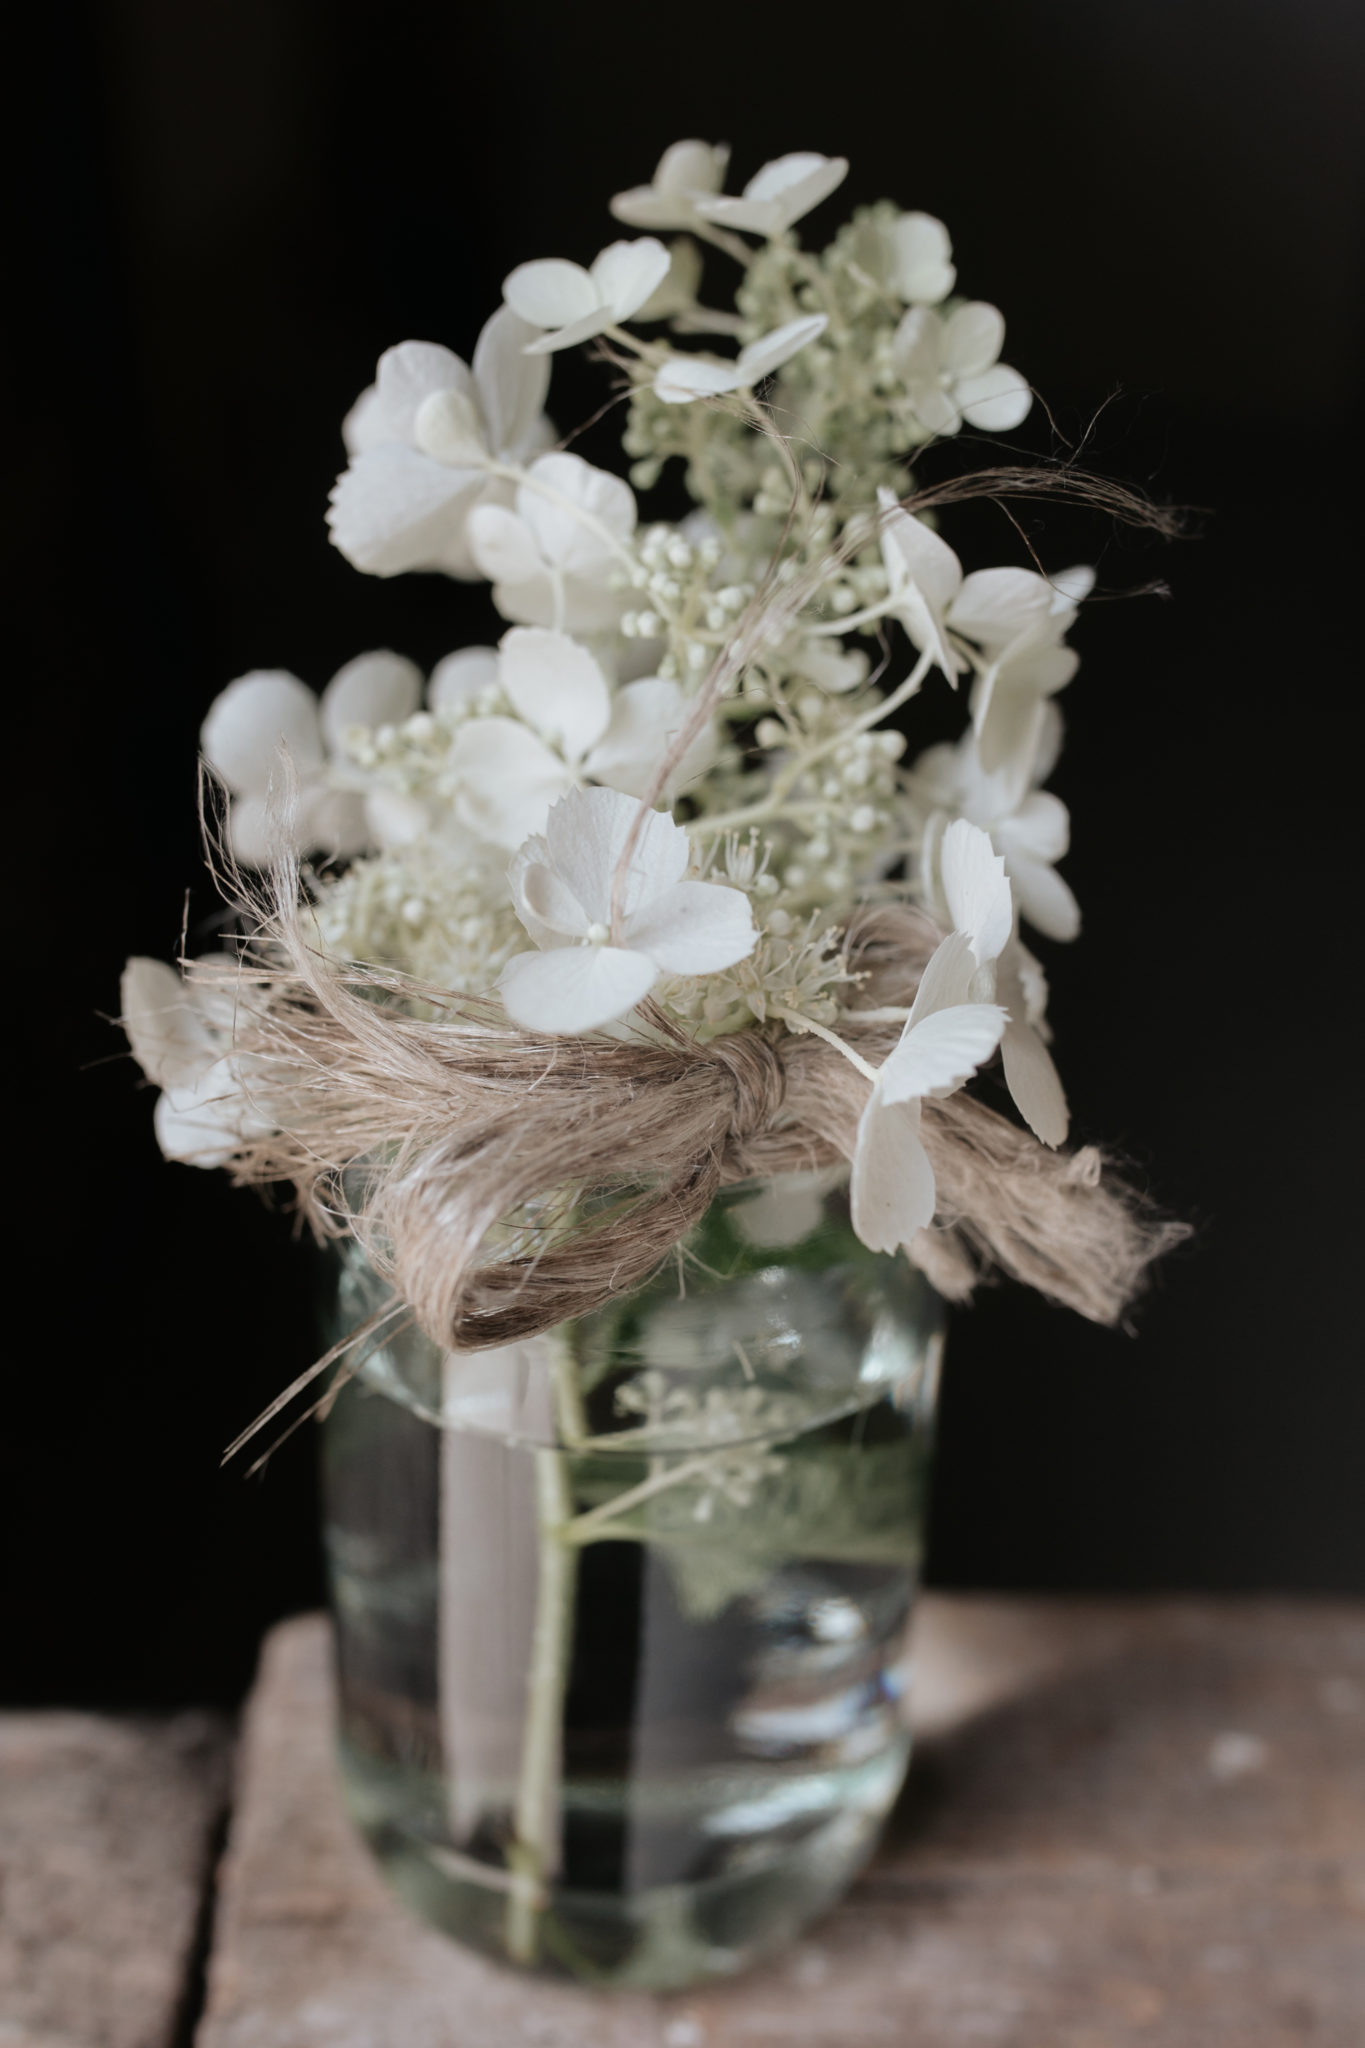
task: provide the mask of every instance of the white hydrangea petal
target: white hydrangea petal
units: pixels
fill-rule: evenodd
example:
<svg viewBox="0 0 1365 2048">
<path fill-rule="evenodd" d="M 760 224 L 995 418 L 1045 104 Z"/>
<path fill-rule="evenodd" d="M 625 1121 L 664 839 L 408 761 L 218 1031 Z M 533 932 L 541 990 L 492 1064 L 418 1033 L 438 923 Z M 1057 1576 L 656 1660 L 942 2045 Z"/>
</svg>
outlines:
<svg viewBox="0 0 1365 2048">
<path fill-rule="evenodd" d="M 997 364 L 981 373 L 958 379 L 957 396 L 965 421 L 980 431 L 993 434 L 1013 431 L 1027 417 L 1032 405 L 1032 391 L 1023 376 L 1008 365 Z"/>
<path fill-rule="evenodd" d="M 543 565 L 535 536 L 522 518 L 506 507 L 495 505 L 479 505 L 472 513 L 468 525 L 469 548 L 479 569 L 490 581 L 516 583 L 532 580 L 543 573 Z"/>
<path fill-rule="evenodd" d="M 884 546 L 890 548 L 897 581 L 909 581 L 933 607 L 945 613 L 964 582 L 960 560 L 949 545 L 922 520 L 898 507 L 894 494 L 884 488 L 879 493 L 879 503 L 885 516 L 881 529 Z"/>
<path fill-rule="evenodd" d="M 951 243 L 947 227 L 935 217 L 923 212 L 910 212 L 900 216 L 887 230 L 892 259 L 889 281 L 893 290 L 908 303 L 937 305 L 952 291 L 957 276 L 951 260 Z"/>
<path fill-rule="evenodd" d="M 920 1019 L 937 1011 L 965 1004 L 977 965 L 969 936 L 962 931 L 954 931 L 941 941 L 923 971 L 910 1014 L 902 1033 L 902 1044 Z"/>
<path fill-rule="evenodd" d="M 1074 650 L 1063 645 L 1037 645 L 1008 651 L 1002 670 L 1003 683 L 1012 691 L 1029 693 L 1039 697 L 1051 696 L 1064 687 L 1073 679 L 1079 667 L 1079 657 Z"/>
<path fill-rule="evenodd" d="M 348 452 L 358 455 L 387 442 L 413 443 L 417 412 L 426 398 L 435 391 L 454 390 L 472 398 L 474 394 L 470 371 L 462 359 L 440 344 L 408 340 L 386 350 L 379 360 L 375 382 L 357 401 L 342 428 Z"/>
<path fill-rule="evenodd" d="M 741 350 L 738 361 L 745 385 L 755 384 L 784 364 L 824 331 L 828 324 L 828 316 L 821 314 L 801 317 L 783 324 Z"/>
<path fill-rule="evenodd" d="M 546 738 L 558 744 L 570 761 L 578 761 L 606 730 L 611 710 L 610 692 L 600 666 L 587 649 L 562 632 L 518 626 L 501 640 L 499 673 L 502 685 L 515 710 Z"/>
<path fill-rule="evenodd" d="M 641 806 L 634 798 L 603 787 L 575 791 L 553 806 L 544 830 L 552 861 L 592 922 L 610 925 L 612 878 Z M 690 860 L 690 844 L 685 831 L 666 813 L 646 812 L 632 858 L 623 897 L 623 915 L 628 918 L 648 901 L 682 879 Z"/>
<path fill-rule="evenodd" d="M 542 569 L 536 576 L 523 580 L 493 583 L 492 597 L 495 607 L 504 619 L 514 623 L 558 629 L 580 630 L 582 622 L 565 602 L 558 601 L 555 585 L 548 573 Z"/>
<path fill-rule="evenodd" d="M 587 938 L 590 922 L 571 890 L 548 862 L 548 849 L 543 838 L 536 834 L 521 848 L 508 869 L 508 883 L 517 916 L 540 948 L 552 948 Z"/>
<path fill-rule="evenodd" d="M 932 1167 L 920 1136 L 920 1104 L 916 1101 L 886 1104 L 875 1087 L 859 1123 L 850 1184 L 851 1219 L 856 1236 L 870 1249 L 893 1254 L 932 1222 L 937 1199 Z"/>
<path fill-rule="evenodd" d="M 968 934 L 978 967 L 997 960 L 1013 932 L 1013 899 L 1004 861 L 996 852 L 988 833 L 959 817 L 944 832 L 939 851 L 939 870 L 944 897 L 955 929 Z"/>
<path fill-rule="evenodd" d="M 396 437 L 389 429 L 387 412 L 376 385 L 372 384 L 363 390 L 343 419 L 341 432 L 344 446 L 349 456 L 353 457 Z"/>
<path fill-rule="evenodd" d="M 759 201 L 779 199 L 785 204 L 789 224 L 833 192 L 848 174 L 848 160 L 841 157 L 831 158 L 816 152 L 793 152 L 768 162 L 749 180 L 744 189 L 745 198 Z M 799 201 L 800 213 L 792 210 Z"/>
<path fill-rule="evenodd" d="M 908 384 L 907 396 L 918 423 L 927 434 L 952 436 L 959 433 L 964 417 L 960 403 L 954 391 L 926 380 Z"/>
<path fill-rule="evenodd" d="M 978 758 L 984 774 L 991 776 L 1025 773 L 1036 757 L 1045 709 L 1044 700 L 1029 690 L 1011 687 L 1002 672 L 994 668 L 981 679 L 982 687 L 972 701 Z"/>
<path fill-rule="evenodd" d="M 332 539 L 343 556 L 361 571 L 386 577 L 421 569 L 437 569 L 467 577 L 473 572 L 465 539 L 465 523 L 485 482 L 481 471 L 453 469 L 410 447 L 389 443 L 359 455 L 335 483 L 327 516 Z"/>
<path fill-rule="evenodd" d="M 941 347 L 943 363 L 958 379 L 978 375 L 996 362 L 1004 342 L 1005 324 L 1003 316 L 996 307 L 986 302 L 974 301 L 960 305 L 943 321 Z"/>
<path fill-rule="evenodd" d="M 882 488 L 877 495 L 884 516 L 881 531 L 881 551 L 897 613 L 913 643 L 922 652 L 931 652 L 936 664 L 954 685 L 961 665 L 958 657 L 948 645 L 942 615 L 962 582 L 961 565 L 954 551 L 920 520 L 900 510 L 891 491 Z"/>
<path fill-rule="evenodd" d="M 1066 804 L 1053 793 L 1035 790 L 1022 798 L 1014 807 L 1011 815 L 1000 820 L 996 834 L 1002 852 L 1009 857 L 1016 855 L 1052 863 L 1066 856 L 1070 841 L 1070 820 Z"/>
<path fill-rule="evenodd" d="M 389 650 L 377 650 L 355 657 L 336 673 L 323 692 L 319 707 L 323 733 L 332 752 L 342 752 L 345 732 L 352 726 L 374 727 L 399 723 L 416 711 L 422 696 L 422 675 L 413 662 Z"/>
<path fill-rule="evenodd" d="M 740 389 L 745 380 L 744 374 L 737 362 L 727 362 L 705 355 L 673 355 L 665 358 L 656 371 L 652 387 L 655 396 L 665 403 L 676 404 L 691 402 L 699 397 L 716 396 Z"/>
<path fill-rule="evenodd" d="M 789 227 L 829 196 L 845 178 L 849 166 L 845 158 L 829 158 L 814 152 L 794 152 L 766 163 L 748 182 L 741 198 L 718 197 L 697 200 L 697 213 L 722 225 L 769 236 Z"/>
<path fill-rule="evenodd" d="M 1045 783 L 1053 772 L 1061 753 L 1064 737 L 1064 721 L 1059 708 L 1054 701 L 1049 700 L 1044 703 L 1027 779 L 1036 784 Z"/>
<path fill-rule="evenodd" d="M 385 851 L 416 844 L 431 834 L 432 810 L 422 798 L 380 785 L 366 792 L 362 801 L 369 840 Z"/>
<path fill-rule="evenodd" d="M 315 789 L 309 791 L 301 820 L 303 843 L 332 857 L 348 856 L 362 852 L 375 844 L 375 836 L 368 823 L 366 798 L 361 792 L 329 788 L 320 783 Z"/>
<path fill-rule="evenodd" d="M 497 455 L 515 454 L 524 450 L 539 422 L 548 392 L 551 365 L 541 356 L 526 353 L 527 344 L 535 340 L 539 330 L 506 303 L 484 325 L 474 351 L 472 373 L 488 435 L 488 446 Z"/>
<path fill-rule="evenodd" d="M 868 655 L 861 649 L 847 649 L 830 638 L 806 638 L 790 658 L 792 670 L 831 694 L 844 694 L 863 683 L 868 675 L 870 664 Z"/>
<path fill-rule="evenodd" d="M 579 1034 L 598 1029 L 629 1014 L 652 988 L 659 970 L 641 954 L 608 946 L 582 945 L 516 955 L 504 966 L 498 984 L 508 1016 L 523 1030 L 556 1034 Z"/>
<path fill-rule="evenodd" d="M 526 262 L 516 267 L 503 282 L 504 299 L 519 317 L 538 330 L 564 328 L 602 309 L 602 296 L 587 269 L 566 259 L 548 258 Z"/>
<path fill-rule="evenodd" d="M 972 1076 L 997 1047 L 1008 1017 L 1002 1006 L 992 1003 L 962 1003 L 930 1012 L 910 1026 L 881 1069 L 878 1084 L 885 1104 L 933 1095 L 951 1093 Z"/>
<path fill-rule="evenodd" d="M 1020 854 L 1010 854 L 1008 863 L 1020 914 L 1037 931 L 1058 942 L 1070 942 L 1078 936 L 1081 924 L 1080 908 L 1074 894 L 1062 876 L 1048 862 Z"/>
<path fill-rule="evenodd" d="M 962 757 L 957 746 L 950 742 L 941 742 L 924 750 L 914 761 L 910 775 L 916 797 L 925 807 L 952 810 L 965 809 L 963 790 Z"/>
<path fill-rule="evenodd" d="M 1037 1031 L 1021 1020 L 1011 1020 L 1001 1039 L 1001 1059 L 1006 1083 L 1016 1107 L 1034 1134 L 1046 1145 L 1054 1148 L 1065 1141 L 1069 1126 L 1069 1112 L 1065 1093 L 1050 1052 Z"/>
<path fill-rule="evenodd" d="M 541 560 L 572 574 L 585 577 L 604 573 L 617 559 L 610 545 L 594 525 L 625 542 L 634 531 L 637 513 L 633 492 L 623 480 L 569 453 L 555 453 L 538 458 L 528 471 L 530 482 L 518 488 L 517 513 L 533 535 Z M 498 580 L 515 581 L 517 577 L 500 575 Z"/>
<path fill-rule="evenodd" d="M 232 681 L 213 702 L 201 728 L 200 745 L 209 764 L 233 792 L 265 795 L 280 767 L 280 748 L 286 747 L 299 775 L 322 765 L 323 756 L 317 697 L 301 680 L 285 671 L 254 671 Z"/>
<path fill-rule="evenodd" d="M 121 1021 L 134 1057 L 145 1075 L 162 1088 L 191 1088 L 218 1057 L 214 1038 L 190 1000 L 181 976 L 167 964 L 141 955 L 128 959 L 120 983 Z"/>
<path fill-rule="evenodd" d="M 500 717 L 474 718 L 460 728 L 454 763 L 459 779 L 456 807 L 460 819 L 480 837 L 511 852 L 544 826 L 549 806 L 571 786 L 570 772 L 535 733 L 516 720 Z"/>
<path fill-rule="evenodd" d="M 648 300 L 667 276 L 670 265 L 669 250 L 658 238 L 648 236 L 632 240 L 620 240 L 604 248 L 593 261 L 590 274 L 600 298 L 611 310 L 613 321 L 625 321 Z"/>
<path fill-rule="evenodd" d="M 670 244 L 668 273 L 650 296 L 636 311 L 635 318 L 640 322 L 696 313 L 696 299 L 703 271 L 702 255 L 697 243 L 688 237 L 679 237 Z M 709 321 L 714 315 L 702 314 L 702 319 Z"/>
<path fill-rule="evenodd" d="M 478 470 L 487 454 L 484 423 L 479 406 L 473 397 L 450 389 L 429 394 L 418 409 L 414 424 L 413 441 L 418 451 L 451 469 Z"/>
<path fill-rule="evenodd" d="M 498 652 L 494 647 L 477 645 L 458 650 L 442 658 L 433 669 L 427 685 L 427 703 L 432 712 L 447 712 L 465 704 L 499 681 Z"/>
<path fill-rule="evenodd" d="M 688 707 L 676 682 L 651 676 L 622 687 L 612 702 L 608 727 L 583 764 L 587 774 L 617 790 L 636 797 L 643 797 L 664 757 L 688 716 Z M 717 742 L 714 728 L 708 725 L 693 741 L 670 776 L 665 795 L 683 791 L 709 770 L 715 758 Z"/>
<path fill-rule="evenodd" d="M 630 225 L 651 228 L 683 228 L 695 222 L 695 199 L 720 192 L 729 160 L 729 147 L 690 139 L 673 144 L 662 155 L 650 185 L 632 188 L 614 196 L 609 205 L 614 216 Z"/>
<path fill-rule="evenodd" d="M 1000 653 L 1025 634 L 1035 630 L 1050 620 L 1053 608 L 1053 589 L 1046 579 L 1032 571 L 1011 567 L 972 571 L 963 580 L 946 613 L 948 625 L 992 654 Z"/>
<path fill-rule="evenodd" d="M 600 306 L 593 311 L 586 313 L 577 320 L 538 337 L 525 345 L 525 352 L 529 357 L 538 358 L 569 349 L 597 336 L 612 322 L 613 314 L 611 308 Z"/>
<path fill-rule="evenodd" d="M 693 224 L 696 209 L 688 196 L 657 190 L 654 186 L 644 185 L 630 188 L 614 195 L 609 202 L 609 209 L 613 216 L 628 225 L 645 229 L 670 230 L 681 229 Z"/>
<path fill-rule="evenodd" d="M 1096 570 L 1091 564 L 1076 564 L 1055 573 L 1049 579 L 1053 587 L 1055 608 L 1060 612 L 1071 612 L 1090 595 L 1096 583 Z"/>
<path fill-rule="evenodd" d="M 264 1134 L 272 1125 L 255 1110 L 243 1089 L 234 1060 L 224 1057 L 205 1070 L 191 1086 L 166 1090 L 159 1099 L 154 1114 L 154 1128 L 162 1153 L 169 1159 L 206 1168 L 224 1165 L 237 1151 L 244 1137 Z"/>
<path fill-rule="evenodd" d="M 647 901 L 624 922 L 623 937 L 631 949 L 648 955 L 663 971 L 680 974 L 708 974 L 732 965 L 751 954 L 758 937 L 749 900 L 743 891 L 723 884 L 685 879 Z"/>
<path fill-rule="evenodd" d="M 893 362 L 899 375 L 913 388 L 924 382 L 933 387 L 938 377 L 941 360 L 941 342 L 943 323 L 940 315 L 928 306 L 916 305 L 903 315 L 894 332 L 891 345 Z"/>
<path fill-rule="evenodd" d="M 243 866 L 261 868 L 270 864 L 277 850 L 280 834 L 280 820 L 269 796 L 232 797 L 226 821 L 228 845 L 235 859 Z"/>
</svg>

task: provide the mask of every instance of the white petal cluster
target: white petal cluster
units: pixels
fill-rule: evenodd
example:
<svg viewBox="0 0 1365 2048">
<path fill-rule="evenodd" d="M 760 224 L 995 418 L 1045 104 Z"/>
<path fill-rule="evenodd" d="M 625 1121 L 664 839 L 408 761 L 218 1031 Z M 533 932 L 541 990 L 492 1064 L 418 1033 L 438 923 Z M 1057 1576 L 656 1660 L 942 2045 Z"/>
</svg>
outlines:
<svg viewBox="0 0 1365 2048">
<path fill-rule="evenodd" d="M 1004 433 L 1022 424 L 1031 407 L 1031 393 L 1023 376 L 998 360 L 1004 339 L 1004 319 L 996 308 L 982 301 L 959 305 L 946 319 L 930 305 L 916 304 L 905 314 L 892 341 L 892 357 L 912 410 L 927 433 L 955 434 L 964 423 L 987 433 Z"/>
<path fill-rule="evenodd" d="M 121 1018 L 134 1056 L 145 1075 L 161 1089 L 154 1114 L 154 1130 L 166 1158 L 203 1167 L 223 1166 L 249 1139 L 263 1135 L 275 1126 L 263 1099 L 261 1077 L 232 1052 L 234 1017 L 239 996 L 236 961 L 226 954 L 205 956 L 196 963 L 196 980 L 188 985 L 167 964 L 138 956 L 128 961 L 120 986 Z"/>
<path fill-rule="evenodd" d="M 589 268 L 556 257 L 520 264 L 504 282 L 505 305 L 531 327 L 545 330 L 523 344 L 528 355 L 551 353 L 593 338 L 637 313 L 655 293 L 669 270 L 669 250 L 653 236 L 633 241 L 617 241 L 601 251 Z"/>
<path fill-rule="evenodd" d="M 543 836 L 528 839 L 508 871 L 515 909 L 539 951 L 515 956 L 503 970 L 499 984 L 508 1013 L 523 1028 L 539 1033 L 584 1033 L 623 1018 L 648 994 L 661 973 L 702 976 L 735 964 L 753 950 L 757 935 L 747 897 L 736 888 L 686 877 L 693 853 L 686 833 L 670 817 L 649 810 L 641 820 L 639 804 L 608 789 L 576 791 L 553 806 Z M 622 859 L 627 861 L 617 904 L 615 880 Z"/>
<path fill-rule="evenodd" d="M 995 305 L 958 291 L 964 256 L 936 216 L 886 203 L 859 208 L 823 249 L 802 246 L 803 223 L 844 181 L 847 161 L 806 150 L 778 156 L 727 194 L 728 149 L 692 138 L 666 149 L 648 183 L 617 192 L 609 208 L 632 231 L 584 264 L 556 256 L 517 265 L 468 362 L 441 343 L 409 341 L 389 350 L 342 426 L 349 463 L 331 495 L 330 535 L 353 566 L 381 578 L 418 570 L 484 583 L 501 625 L 430 672 L 384 650 L 348 662 L 319 695 L 285 670 L 256 671 L 227 685 L 204 720 L 202 752 L 227 795 L 229 845 L 244 865 L 264 864 L 284 842 L 325 859 L 306 870 L 321 942 L 337 958 L 388 964 L 434 989 L 500 995 L 511 1023 L 538 1036 L 645 1028 L 657 1011 L 695 1035 L 813 1027 L 837 1043 L 864 1001 L 844 946 L 866 905 L 911 902 L 945 930 L 893 1052 L 872 1079 L 852 1174 L 855 1224 L 869 1245 L 908 1246 L 934 1220 L 934 1179 L 920 1133 L 922 1104 L 962 1086 L 997 1052 L 1018 1112 L 1047 1145 L 1066 1135 L 1067 1105 L 1048 1047 L 1045 973 L 1019 935 L 1074 939 L 1080 911 L 1057 866 L 1069 849 L 1067 808 L 1045 788 L 1061 740 L 1056 698 L 1078 669 L 1067 638 L 1093 577 L 1009 563 L 966 570 L 935 514 L 916 513 L 916 471 L 944 436 L 1008 433 L 1030 413 L 1029 384 L 1001 358 L 1006 325 Z M 131 963 L 123 1004 L 137 1057 L 163 1091 L 156 1129 L 172 1156 L 223 1161 L 268 1124 L 267 1090 L 233 1053 L 234 963 L 188 982 L 148 961 Z M 558 445 L 545 409 L 552 355 L 592 342 L 625 388 L 627 477 Z M 959 691 L 961 737 L 910 756 L 895 717 Z M 637 497 L 667 474 L 685 484 L 693 509 L 682 519 L 642 517 Z"/>
<path fill-rule="evenodd" d="M 656 372 L 653 385 L 654 393 L 667 403 L 686 403 L 696 398 L 749 390 L 789 361 L 800 349 L 823 332 L 828 323 L 826 315 L 811 315 L 791 322 L 743 348 L 733 362 L 698 355 L 668 356 Z"/>
<path fill-rule="evenodd" d="M 505 306 L 491 317 L 479 337 L 471 368 L 446 347 L 411 340 L 387 351 L 378 364 L 375 383 L 363 393 L 342 425 L 350 462 L 332 492 L 328 523 L 335 546 L 357 568 L 383 577 L 426 568 L 470 580 L 481 574 L 468 548 L 468 519 L 479 505 L 509 501 L 513 490 L 495 465 L 518 464 L 547 445 L 553 434 L 543 410 L 549 379 L 549 365 L 527 351 L 538 331 Z"/>
<path fill-rule="evenodd" d="M 337 672 L 319 698 L 299 679 L 286 671 L 255 671 L 234 680 L 216 697 L 200 732 L 202 755 L 229 793 L 228 836 L 234 857 L 248 865 L 264 865 L 282 834 L 301 850 L 349 856 L 372 844 L 385 845 L 393 821 L 377 792 L 367 794 L 355 777 L 344 773 L 348 736 L 356 727 L 393 726 L 416 710 L 423 690 L 421 672 L 404 658 L 384 649 L 357 657 Z M 292 815 L 282 805 L 291 774 L 295 793 Z"/>
<path fill-rule="evenodd" d="M 469 523 L 470 549 L 480 572 L 493 584 L 494 602 L 505 617 L 518 622 L 590 634 L 611 630 L 623 608 L 620 579 L 633 562 L 627 544 L 635 530 L 637 515 L 634 494 L 622 480 L 568 453 L 550 453 L 530 464 L 510 508 L 487 504 L 475 509 Z"/>
</svg>

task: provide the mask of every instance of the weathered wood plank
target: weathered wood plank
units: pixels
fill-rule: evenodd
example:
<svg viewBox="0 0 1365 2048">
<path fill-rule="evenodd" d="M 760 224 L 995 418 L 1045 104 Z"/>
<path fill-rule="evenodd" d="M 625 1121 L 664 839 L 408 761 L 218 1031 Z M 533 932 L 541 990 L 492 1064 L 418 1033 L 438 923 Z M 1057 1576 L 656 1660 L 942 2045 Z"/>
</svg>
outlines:
<svg viewBox="0 0 1365 2048">
<path fill-rule="evenodd" d="M 0 2048 L 169 2048 L 179 2022 L 215 1832 L 227 1794 L 228 1735 L 224 1723 L 204 1714 L 186 1714 L 153 1723 L 59 1712 L 0 1715 Z"/>
<path fill-rule="evenodd" d="M 874 1869 L 844 1904 L 782 1960 L 730 1987 L 657 2001 L 527 1985 L 444 1942 L 392 1902 L 341 1814 L 331 1776 L 327 1631 L 315 1618 L 287 1625 L 268 1641 L 250 1719 L 200 2048 L 756 2048 L 769 2041 L 807 2048 L 963 2048 L 1300 2048 L 1358 2048 L 1365 2037 L 1365 1609 L 1341 1604 L 940 1600 L 927 1601 L 917 1642 L 922 1739 L 909 1793 Z"/>
</svg>

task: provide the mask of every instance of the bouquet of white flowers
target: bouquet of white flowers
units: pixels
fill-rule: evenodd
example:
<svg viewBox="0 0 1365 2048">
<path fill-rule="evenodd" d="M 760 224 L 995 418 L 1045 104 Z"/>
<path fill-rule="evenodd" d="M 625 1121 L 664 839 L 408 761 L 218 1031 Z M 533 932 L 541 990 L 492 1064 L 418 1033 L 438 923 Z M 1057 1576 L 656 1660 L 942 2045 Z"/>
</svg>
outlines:
<svg viewBox="0 0 1365 2048">
<path fill-rule="evenodd" d="M 1044 784 L 1062 743 L 1057 699 L 1078 668 L 1067 638 L 1093 582 L 1089 568 L 962 567 L 936 515 L 962 498 L 1051 491 L 1160 525 L 1163 515 L 1064 466 L 993 468 L 933 487 L 911 472 L 945 437 L 1017 428 L 1031 408 L 1029 384 L 1001 359 L 1003 316 L 959 291 L 946 227 L 885 203 L 859 210 L 818 254 L 794 230 L 845 178 L 846 162 L 806 152 L 778 158 L 730 197 L 723 149 L 688 140 L 610 207 L 639 236 L 610 243 L 586 268 L 558 257 L 519 264 L 467 363 L 441 344 L 410 341 L 388 350 L 342 427 L 350 460 L 331 497 L 331 538 L 358 570 L 485 579 L 507 628 L 496 644 L 451 652 L 428 676 L 391 651 L 359 655 L 317 694 L 293 674 L 259 670 L 228 684 L 203 723 L 203 756 L 225 802 L 221 852 L 240 920 L 231 950 L 169 966 L 130 962 L 122 1012 L 137 1060 L 160 1089 L 156 1133 L 168 1157 L 292 1186 L 320 1234 L 356 1233 L 436 1341 L 476 1349 L 575 1315 L 649 1274 L 727 1180 L 847 1160 L 854 1229 L 873 1250 L 904 1251 L 954 1297 L 991 1261 L 1102 1321 L 1116 1318 L 1168 1232 L 1086 1152 L 1066 1156 L 1067 1104 L 1050 1049 L 1045 974 L 1029 940 L 1073 940 L 1080 912 L 1056 864 L 1068 851 L 1068 811 Z M 570 453 L 545 410 L 554 355 L 587 343 L 617 376 L 630 481 Z M 963 736 L 910 755 L 897 719 L 927 689 L 959 693 Z M 636 499 L 679 472 L 694 507 L 681 519 L 642 520 Z M 1018 1119 L 959 1091 L 996 1058 Z M 713 255 L 739 277 L 732 307 L 703 303 L 703 266 Z"/>
</svg>

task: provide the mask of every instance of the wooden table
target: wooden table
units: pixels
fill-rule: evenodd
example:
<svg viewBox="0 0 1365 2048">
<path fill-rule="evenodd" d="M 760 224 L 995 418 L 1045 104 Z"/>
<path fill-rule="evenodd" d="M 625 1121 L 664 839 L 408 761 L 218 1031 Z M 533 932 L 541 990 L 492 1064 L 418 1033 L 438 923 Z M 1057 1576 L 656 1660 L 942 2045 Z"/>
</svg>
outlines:
<svg viewBox="0 0 1365 2048">
<path fill-rule="evenodd" d="M 909 1791 L 876 1864 L 846 1902 L 782 1959 L 730 1986 L 662 1999 L 529 1985 L 449 1945 L 393 1903 L 341 1815 L 331 1773 L 327 1626 L 316 1616 L 285 1624 L 268 1639 L 246 1721 L 195 2048 L 916 2048 L 1362 2048 L 1365 2043 L 1365 1606 L 1338 1602 L 1033 1600 L 943 1596 L 925 1600 L 916 1643 L 919 1744 Z M 207 1722 L 148 1729 L 60 1716 L 14 1717 L 0 1742 L 0 1767 L 16 1766 L 23 1790 L 8 1827 L 23 1924 L 0 1936 L 0 2048 L 182 2048 L 193 1998 L 193 1891 L 210 1835 L 222 1739 Z M 77 1797 L 63 1755 L 80 1754 L 89 1789 Z M 66 1784 L 65 1804 L 44 1829 L 44 1803 Z"/>
</svg>

